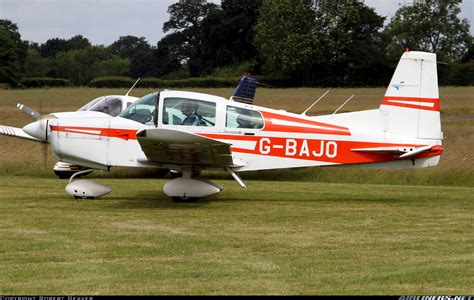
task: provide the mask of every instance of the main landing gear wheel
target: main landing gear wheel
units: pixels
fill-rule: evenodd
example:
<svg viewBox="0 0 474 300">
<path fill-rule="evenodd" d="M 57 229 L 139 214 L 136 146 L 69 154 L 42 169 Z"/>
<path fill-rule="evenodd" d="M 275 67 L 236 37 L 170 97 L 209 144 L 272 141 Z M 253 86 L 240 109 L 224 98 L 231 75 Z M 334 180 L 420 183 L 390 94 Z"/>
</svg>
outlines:
<svg viewBox="0 0 474 300">
<path fill-rule="evenodd" d="M 179 203 L 191 203 L 195 202 L 201 198 L 193 197 L 171 197 L 174 202 Z"/>
<path fill-rule="evenodd" d="M 168 196 L 171 197 L 174 202 L 187 203 L 194 202 L 202 198 L 210 196 L 220 192 L 223 188 L 209 181 L 199 178 L 192 178 L 193 171 L 190 169 L 184 169 L 182 177 L 176 178 L 165 184 L 163 188 L 164 193 Z"/>
</svg>

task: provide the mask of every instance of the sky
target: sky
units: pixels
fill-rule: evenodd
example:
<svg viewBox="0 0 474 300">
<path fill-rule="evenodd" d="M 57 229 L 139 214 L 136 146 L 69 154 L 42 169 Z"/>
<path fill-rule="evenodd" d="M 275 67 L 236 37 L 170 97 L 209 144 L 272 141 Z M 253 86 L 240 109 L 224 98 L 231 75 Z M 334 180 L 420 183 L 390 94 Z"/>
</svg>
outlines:
<svg viewBox="0 0 474 300">
<path fill-rule="evenodd" d="M 146 38 L 150 45 L 155 45 L 166 34 L 162 32 L 163 23 L 170 19 L 167 10 L 168 6 L 178 1 L 176 0 L 0 0 L 0 19 L 7 19 L 18 25 L 22 39 L 42 44 L 52 38 L 59 38 L 68 39 L 76 35 L 81 35 L 89 39 L 93 45 L 109 45 L 123 36 L 130 35 Z M 374 7 L 377 13 L 390 19 L 402 3 L 411 3 L 413 0 L 365 0 L 366 5 Z M 463 0 L 461 6 L 461 17 L 468 19 L 471 26 L 471 34 L 474 34 L 474 0 Z M 220 0 L 212 0 L 208 2 L 220 4 Z"/>
</svg>

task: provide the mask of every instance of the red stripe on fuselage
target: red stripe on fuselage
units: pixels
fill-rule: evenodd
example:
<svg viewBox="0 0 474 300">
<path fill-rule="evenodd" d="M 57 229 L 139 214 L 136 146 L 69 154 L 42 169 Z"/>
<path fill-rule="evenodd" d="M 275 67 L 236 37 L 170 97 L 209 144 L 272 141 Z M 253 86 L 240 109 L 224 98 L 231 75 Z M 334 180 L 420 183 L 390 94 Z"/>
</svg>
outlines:
<svg viewBox="0 0 474 300">
<path fill-rule="evenodd" d="M 319 134 L 346 135 L 351 135 L 349 129 L 345 127 L 328 124 L 306 119 L 280 114 L 263 111 L 261 111 L 265 121 L 265 126 L 262 131 L 283 132 L 291 132 L 300 133 Z"/>
<path fill-rule="evenodd" d="M 100 136 L 113 137 L 122 139 L 127 140 L 136 140 L 136 134 L 137 130 L 125 129 L 102 128 L 90 127 L 63 126 L 51 126 L 51 130 L 61 132 L 81 134 L 87 135 Z M 96 131 L 99 133 L 90 132 L 92 131 Z"/>
<path fill-rule="evenodd" d="M 439 99 L 435 98 L 422 98 L 412 97 L 390 96 L 385 96 L 382 100 L 381 104 L 385 105 L 410 108 L 433 111 L 440 111 Z"/>
<path fill-rule="evenodd" d="M 323 140 L 292 138 L 251 136 L 216 134 L 198 134 L 206 137 L 223 141 L 230 140 L 254 141 L 256 144 L 254 149 L 245 149 L 236 147 L 232 147 L 232 152 L 267 156 L 280 157 L 333 163 L 338 164 L 347 164 L 370 163 L 400 160 L 392 153 L 357 152 L 350 149 L 386 147 L 420 147 L 425 145 L 382 143 L 351 141 Z M 432 156 L 441 155 L 442 151 L 442 147 L 434 147 L 432 150 L 410 158 L 413 159 Z"/>
</svg>

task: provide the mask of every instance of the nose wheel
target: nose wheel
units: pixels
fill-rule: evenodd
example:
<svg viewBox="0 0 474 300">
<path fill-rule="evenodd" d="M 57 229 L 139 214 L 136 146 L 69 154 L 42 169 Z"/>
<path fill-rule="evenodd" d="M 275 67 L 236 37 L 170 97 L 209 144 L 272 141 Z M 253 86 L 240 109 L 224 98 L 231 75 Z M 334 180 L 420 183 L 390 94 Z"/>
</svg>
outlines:
<svg viewBox="0 0 474 300">
<path fill-rule="evenodd" d="M 93 171 L 92 169 L 83 170 L 75 173 L 70 177 L 69 184 L 65 188 L 66 193 L 75 199 L 93 199 L 98 198 L 110 193 L 112 190 L 110 187 L 103 185 L 91 180 L 84 179 L 74 180 L 74 178 L 84 174 L 89 173 Z"/>
</svg>

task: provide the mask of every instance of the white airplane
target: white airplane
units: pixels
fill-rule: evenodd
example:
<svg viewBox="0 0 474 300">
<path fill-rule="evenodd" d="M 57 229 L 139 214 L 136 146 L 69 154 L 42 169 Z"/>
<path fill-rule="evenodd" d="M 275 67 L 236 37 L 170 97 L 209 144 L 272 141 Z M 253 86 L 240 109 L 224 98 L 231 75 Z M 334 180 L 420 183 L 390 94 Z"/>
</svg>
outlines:
<svg viewBox="0 0 474 300">
<path fill-rule="evenodd" d="M 347 166 L 365 168 L 408 169 L 436 166 L 443 151 L 440 118 L 436 58 L 436 54 L 420 52 L 404 52 L 378 109 L 319 116 L 307 116 L 306 112 L 299 114 L 251 105 L 256 85 L 248 80 L 242 80 L 230 100 L 206 94 L 180 91 L 161 91 L 144 96 L 116 117 L 93 111 L 50 114 L 20 129 L 40 141 L 50 143 L 54 157 L 60 161 L 100 170 L 108 170 L 113 167 L 166 168 L 181 171 L 184 175 L 165 184 L 164 193 L 177 201 L 191 201 L 220 192 L 222 187 L 196 176 L 194 172 L 204 169 L 224 169 L 243 187 L 247 187 L 237 173 L 248 171 L 320 166 Z M 88 180 L 73 180 L 74 175 L 66 187 L 66 192 L 75 198 L 92 198 L 102 196 L 110 192 L 110 188 Z"/>
</svg>

